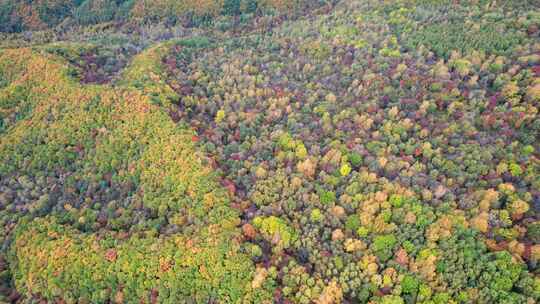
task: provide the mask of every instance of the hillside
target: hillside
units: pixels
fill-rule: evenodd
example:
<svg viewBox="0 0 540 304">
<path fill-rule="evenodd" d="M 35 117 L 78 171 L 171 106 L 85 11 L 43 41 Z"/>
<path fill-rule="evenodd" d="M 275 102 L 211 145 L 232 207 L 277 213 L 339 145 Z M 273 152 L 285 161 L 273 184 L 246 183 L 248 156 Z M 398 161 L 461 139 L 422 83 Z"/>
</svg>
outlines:
<svg viewBox="0 0 540 304">
<path fill-rule="evenodd" d="M 394 303 L 535 303 L 540 301 L 540 5 L 532 1 L 367 0 L 313 1 L 244 0 L 202 1 L 100 1 L 0 1 L 0 116 L 0 269 L 1 273 L 0 300 L 6 303 Z"/>
</svg>

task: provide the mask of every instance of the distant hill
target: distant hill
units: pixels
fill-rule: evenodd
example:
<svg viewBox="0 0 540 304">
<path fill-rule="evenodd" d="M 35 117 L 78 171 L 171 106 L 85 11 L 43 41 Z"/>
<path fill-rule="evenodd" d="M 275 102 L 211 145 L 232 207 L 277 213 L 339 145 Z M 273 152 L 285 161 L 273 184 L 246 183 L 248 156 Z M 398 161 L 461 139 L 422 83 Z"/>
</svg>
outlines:
<svg viewBox="0 0 540 304">
<path fill-rule="evenodd" d="M 195 19 L 202 21 L 218 15 L 238 15 L 257 12 L 263 10 L 269 10 L 291 11 L 300 6 L 313 5 L 325 1 L 315 1 L 297 0 L 293 1 L 273 0 L 220 0 L 188 1 L 158 0 L 154 1 L 144 0 L 116 0 L 112 1 L 102 0 L 27 0 L 23 1 L 11 0 L 1 0 L 0 5 L 0 32 L 15 32 L 51 29 L 61 24 L 74 25 L 89 25 L 112 21 L 145 20 L 166 20 L 175 22 L 182 19 Z"/>
</svg>

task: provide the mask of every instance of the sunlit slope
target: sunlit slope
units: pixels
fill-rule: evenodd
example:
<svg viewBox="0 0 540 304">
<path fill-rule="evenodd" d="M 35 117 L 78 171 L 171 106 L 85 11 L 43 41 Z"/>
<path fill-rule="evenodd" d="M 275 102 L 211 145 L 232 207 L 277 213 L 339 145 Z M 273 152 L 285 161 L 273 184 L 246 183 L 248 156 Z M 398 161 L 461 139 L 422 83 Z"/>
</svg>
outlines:
<svg viewBox="0 0 540 304">
<path fill-rule="evenodd" d="M 30 298 L 35 296 L 50 300 L 59 299 L 97 303 L 113 299 L 118 302 L 156 301 L 174 303 L 187 299 L 205 302 L 214 299 L 223 302 L 236 302 L 252 296 L 251 283 L 255 269 L 250 260 L 240 252 L 236 225 L 239 216 L 229 206 L 228 194 L 218 185 L 214 173 L 194 147 L 191 132 L 177 127 L 163 110 L 151 102 L 151 97 L 130 87 L 137 76 L 148 76 L 156 81 L 156 90 L 161 90 L 159 79 L 159 61 L 155 62 L 159 46 L 134 59 L 132 77 L 128 69 L 125 86 L 116 89 L 104 86 L 82 86 L 69 77 L 67 67 L 55 58 L 35 53 L 29 49 L 7 50 L 0 53 L 0 62 L 8 62 L 0 70 L 4 84 L 0 96 L 2 118 L 8 117 L 0 143 L 0 176 L 3 183 L 20 183 L 21 190 L 10 195 L 2 214 L 3 227 L 16 227 L 9 257 L 10 265 L 17 290 Z M 163 225 L 175 226 L 167 233 L 158 233 Z M 105 199 L 111 191 L 119 192 L 110 200 Z M 49 214 L 36 220 L 32 219 L 43 214 Z M 154 102 L 162 96 L 153 95 Z"/>
</svg>

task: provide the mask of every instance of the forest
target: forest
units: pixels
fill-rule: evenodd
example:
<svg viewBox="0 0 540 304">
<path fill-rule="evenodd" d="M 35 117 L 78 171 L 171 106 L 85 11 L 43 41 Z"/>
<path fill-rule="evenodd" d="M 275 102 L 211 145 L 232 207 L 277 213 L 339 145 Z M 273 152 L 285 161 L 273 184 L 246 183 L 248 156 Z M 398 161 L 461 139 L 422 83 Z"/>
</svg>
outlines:
<svg viewBox="0 0 540 304">
<path fill-rule="evenodd" d="M 531 0 L 15 0 L 0 0 L 0 304 L 180 303 L 345 304 L 533 304 L 540 303 L 540 2 Z"/>
</svg>

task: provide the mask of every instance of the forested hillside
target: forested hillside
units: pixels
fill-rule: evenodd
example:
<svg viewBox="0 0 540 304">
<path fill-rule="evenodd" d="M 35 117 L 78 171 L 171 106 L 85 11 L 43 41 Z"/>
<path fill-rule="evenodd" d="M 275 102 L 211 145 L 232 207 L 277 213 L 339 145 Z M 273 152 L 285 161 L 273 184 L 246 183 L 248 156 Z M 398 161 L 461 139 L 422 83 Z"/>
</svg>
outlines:
<svg viewBox="0 0 540 304">
<path fill-rule="evenodd" d="M 367 0 L 312 1 L 254 0 L 128 0 L 124 1 L 0 0 L 0 303 L 368 303 L 373 304 L 538 303 L 540 295 L 540 4 L 533 1 Z"/>
<path fill-rule="evenodd" d="M 14 32 L 42 30 L 50 29 L 59 25 L 64 26 L 78 25 L 82 26 L 93 25 L 106 22 L 129 22 L 136 18 L 140 21 L 160 21 L 166 19 L 168 23 L 185 22 L 198 24 L 206 22 L 211 22 L 213 18 L 221 15 L 234 16 L 277 10 L 281 12 L 287 12 L 300 11 L 309 7 L 321 5 L 324 1 L 295 0 L 291 1 L 277 0 L 205 0 L 201 1 L 181 0 L 115 0 L 111 1 L 99 0 L 3 0 L 0 4 L 0 32 Z"/>
</svg>

